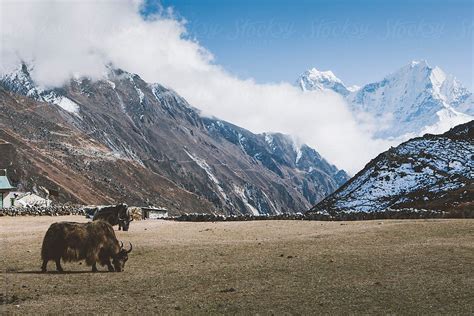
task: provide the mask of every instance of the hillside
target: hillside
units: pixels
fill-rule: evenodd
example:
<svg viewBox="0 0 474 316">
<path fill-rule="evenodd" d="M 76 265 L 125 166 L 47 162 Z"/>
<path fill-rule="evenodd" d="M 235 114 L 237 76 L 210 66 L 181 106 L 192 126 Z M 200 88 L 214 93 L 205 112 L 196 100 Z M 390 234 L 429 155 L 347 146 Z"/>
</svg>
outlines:
<svg viewBox="0 0 474 316">
<path fill-rule="evenodd" d="M 418 208 L 449 211 L 454 210 L 468 210 L 474 208 L 474 120 L 465 124 L 460 125 L 441 135 L 434 135 L 428 134 L 421 137 L 412 139 L 381 154 L 370 162 L 356 175 L 338 190 L 313 207 L 310 211 L 320 211 L 336 214 L 340 212 L 370 212 L 383 210 L 387 208 Z"/>
<path fill-rule="evenodd" d="M 289 136 L 271 133 L 258 135 L 218 119 L 201 117 L 199 112 L 173 91 L 158 84 L 145 83 L 139 76 L 121 70 L 110 68 L 106 78 L 95 82 L 87 78 L 73 79 L 62 87 L 48 90 L 36 86 L 30 76 L 28 67 L 24 65 L 15 72 L 1 77 L 0 100 L 0 139 L 7 143 L 0 148 L 13 158 L 3 160 L 14 182 L 23 190 L 45 191 L 40 187 L 60 191 L 58 200 L 85 203 L 111 203 L 120 201 L 140 205 L 149 203 L 168 207 L 173 213 L 200 212 L 274 214 L 304 210 L 334 191 L 349 178 L 347 174 L 330 164 L 313 149 L 305 145 L 299 147 Z"/>
</svg>

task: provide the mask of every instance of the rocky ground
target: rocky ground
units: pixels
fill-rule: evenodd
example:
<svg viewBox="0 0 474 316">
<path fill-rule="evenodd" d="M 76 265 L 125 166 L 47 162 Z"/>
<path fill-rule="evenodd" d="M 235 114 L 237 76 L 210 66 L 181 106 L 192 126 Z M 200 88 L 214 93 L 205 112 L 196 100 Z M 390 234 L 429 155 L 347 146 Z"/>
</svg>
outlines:
<svg viewBox="0 0 474 316">
<path fill-rule="evenodd" d="M 39 273 L 40 263 L 39 252 L 43 236 L 49 225 L 57 220 L 86 221 L 83 216 L 43 217 L 0 217 L 0 239 L 2 243 L 0 286 L 0 313 L 35 314 L 57 313 L 208 314 L 469 314 L 474 311 L 474 268 L 472 264 L 474 257 L 474 221 L 465 219 L 407 220 L 382 220 L 351 222 L 291 221 L 269 221 L 197 223 L 151 220 L 133 222 L 129 232 L 116 231 L 119 240 L 133 243 L 134 249 L 123 273 L 91 273 L 89 268 L 77 263 L 64 264 L 66 273 Z"/>
<path fill-rule="evenodd" d="M 9 208 L 0 209 L 0 217 L 3 216 L 56 216 L 79 215 L 85 215 L 85 213 L 82 206 L 76 205 L 58 205 L 56 206 L 51 206 L 47 207 L 41 206 L 21 207 Z"/>
</svg>

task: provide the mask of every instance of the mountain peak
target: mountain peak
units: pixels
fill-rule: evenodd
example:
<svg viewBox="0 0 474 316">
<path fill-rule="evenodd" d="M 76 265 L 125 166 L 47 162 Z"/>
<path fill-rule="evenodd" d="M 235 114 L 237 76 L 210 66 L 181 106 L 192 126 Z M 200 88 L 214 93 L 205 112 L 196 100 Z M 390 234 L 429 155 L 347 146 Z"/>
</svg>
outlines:
<svg viewBox="0 0 474 316">
<path fill-rule="evenodd" d="M 338 82 L 342 83 L 342 81 L 334 75 L 334 73 L 330 70 L 325 71 L 321 71 L 313 67 L 307 71 L 306 72 L 311 78 L 316 79 L 331 81 Z"/>
<path fill-rule="evenodd" d="M 369 114 L 372 120 L 380 122 L 374 133 L 376 137 L 387 138 L 398 138 L 405 139 L 410 136 L 421 135 L 424 131 L 437 132 L 444 132 L 448 128 L 471 119 L 474 108 L 472 104 L 472 94 L 458 81 L 451 75 L 447 75 L 440 67 L 431 67 L 426 60 L 419 60 L 410 62 L 380 81 L 365 85 L 359 90 L 350 94 L 347 98 L 354 112 L 358 114 L 362 113 Z"/>
<path fill-rule="evenodd" d="M 378 138 L 401 139 L 422 134 L 426 132 L 443 132 L 455 125 L 471 120 L 474 115 L 474 110 L 472 93 L 461 84 L 454 76 L 447 74 L 439 67 L 431 67 L 426 60 L 413 60 L 379 81 L 367 84 L 361 87 L 346 87 L 342 81 L 334 75 L 333 71 L 322 71 L 312 68 L 303 73 L 298 79 L 297 84 L 303 91 L 317 91 L 332 90 L 344 97 L 348 102 L 351 109 L 363 124 L 366 123 L 374 127 L 374 136 Z"/>
<path fill-rule="evenodd" d="M 416 67 L 420 68 L 424 68 L 428 67 L 429 69 L 429 66 L 426 60 L 422 59 L 424 60 L 414 60 L 409 63 L 411 64 L 409 64 L 411 68 L 415 68 Z"/>
<path fill-rule="evenodd" d="M 419 81 L 422 80 L 427 82 L 425 83 L 431 83 L 433 88 L 435 92 L 440 93 L 439 91 L 445 82 L 450 81 L 456 81 L 457 86 L 461 84 L 451 75 L 447 75 L 439 66 L 432 67 L 428 64 L 426 60 L 421 60 L 419 61 L 412 61 L 407 65 L 401 68 L 396 72 L 387 78 L 405 75 L 411 76 Z"/>
<path fill-rule="evenodd" d="M 341 80 L 335 76 L 333 72 L 329 70 L 325 71 L 321 71 L 315 68 L 311 68 L 302 74 L 297 81 L 297 85 L 304 91 L 311 91 L 313 90 L 320 91 L 329 89 L 334 91 L 345 96 L 350 92 Z"/>
</svg>

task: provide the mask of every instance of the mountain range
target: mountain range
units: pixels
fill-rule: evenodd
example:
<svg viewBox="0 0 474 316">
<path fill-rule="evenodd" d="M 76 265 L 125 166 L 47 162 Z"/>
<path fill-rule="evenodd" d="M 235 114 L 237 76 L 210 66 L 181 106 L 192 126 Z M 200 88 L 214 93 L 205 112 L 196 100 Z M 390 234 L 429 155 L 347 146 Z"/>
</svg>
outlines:
<svg viewBox="0 0 474 316">
<path fill-rule="evenodd" d="M 472 95 L 460 82 L 437 67 L 432 68 L 424 61 L 410 63 L 381 81 L 360 87 L 348 87 L 330 71 L 307 70 L 296 82 L 303 91 L 331 91 L 343 96 L 357 121 L 372 128 L 374 137 L 392 140 L 412 139 L 379 155 L 349 181 L 349 176 L 324 159 L 316 150 L 306 145 L 301 145 L 290 136 L 277 133 L 256 134 L 233 124 L 213 117 L 206 117 L 175 92 L 157 83 L 146 83 L 138 75 L 109 66 L 107 74 L 100 80 L 85 78 L 72 78 L 61 87 L 49 89 L 38 86 L 31 77 L 32 65 L 22 64 L 15 72 L 0 75 L 0 168 L 7 168 L 10 177 L 20 190 L 54 195 L 58 201 L 91 204 L 115 203 L 121 201 L 136 205 L 150 204 L 166 207 L 173 213 L 200 212 L 223 214 L 281 214 L 308 210 L 330 212 L 377 211 L 392 207 L 417 207 L 447 209 L 472 207 L 473 151 L 472 121 L 440 135 L 427 134 L 422 137 L 413 137 L 433 131 L 443 130 L 472 119 L 474 114 Z"/>
<path fill-rule="evenodd" d="M 138 75 L 110 67 L 107 76 L 97 81 L 86 78 L 73 78 L 61 87 L 49 89 L 39 87 L 31 78 L 32 65 L 22 64 L 17 70 L 0 76 L 0 167 L 7 168 L 10 177 L 20 190 L 30 190 L 40 193 L 56 193 L 58 201 L 91 204 L 117 203 L 121 201 L 136 205 L 149 204 L 166 207 L 173 213 L 196 212 L 235 214 L 275 214 L 305 210 L 333 192 L 349 178 L 345 172 L 336 168 L 307 145 L 299 145 L 289 136 L 277 133 L 256 134 L 228 122 L 203 116 L 174 91 L 159 84 L 145 82 Z"/>
<path fill-rule="evenodd" d="M 342 96 L 347 102 L 349 108 L 358 122 L 369 130 L 375 138 L 404 141 L 412 137 L 421 136 L 426 133 L 434 133 L 445 132 L 450 128 L 474 119 L 474 100 L 471 92 L 466 88 L 453 76 L 447 74 L 438 67 L 430 67 L 426 61 L 413 61 L 377 82 L 367 84 L 361 87 L 346 87 L 343 82 L 330 71 L 320 71 L 314 68 L 303 73 L 298 79 L 296 83 L 303 91 L 326 90 L 333 91 Z"/>
</svg>

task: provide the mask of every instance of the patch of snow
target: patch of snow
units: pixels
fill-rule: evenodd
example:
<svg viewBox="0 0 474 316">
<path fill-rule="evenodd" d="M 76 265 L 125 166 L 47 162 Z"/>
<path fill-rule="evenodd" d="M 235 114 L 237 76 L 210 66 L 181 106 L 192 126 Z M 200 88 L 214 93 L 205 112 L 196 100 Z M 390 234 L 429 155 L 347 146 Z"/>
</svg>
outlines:
<svg viewBox="0 0 474 316">
<path fill-rule="evenodd" d="M 351 92 L 355 92 L 359 90 L 360 90 L 361 87 L 357 85 L 353 85 L 346 88 Z"/>
<path fill-rule="evenodd" d="M 451 128 L 458 125 L 466 123 L 472 120 L 474 120 L 474 116 L 472 116 L 458 112 L 450 107 L 448 106 L 445 108 L 440 110 L 435 114 L 438 116 L 438 120 L 435 124 L 428 126 L 424 127 L 422 131 L 418 134 L 422 135 L 427 133 L 432 134 L 439 134 L 443 133 L 447 131 Z"/>
<path fill-rule="evenodd" d="M 266 134 L 265 132 L 264 136 L 266 143 L 270 146 L 274 145 L 273 144 L 273 136 L 269 134 Z"/>
<path fill-rule="evenodd" d="M 264 133 L 265 142 L 267 143 L 270 148 L 271 148 L 272 152 L 275 152 L 277 148 L 277 147 L 274 142 L 274 136 L 268 133 Z"/>
<path fill-rule="evenodd" d="M 295 137 L 291 137 L 292 145 L 294 151 L 296 155 L 295 162 L 297 165 L 298 163 L 302 157 L 303 153 L 302 154 L 302 149 L 303 145 L 299 139 Z"/>
<path fill-rule="evenodd" d="M 112 88 L 113 89 L 117 88 L 116 87 L 115 83 L 114 82 L 110 80 L 106 80 L 106 81 Z"/>
<path fill-rule="evenodd" d="M 244 152 L 246 152 L 245 147 L 245 143 L 247 139 L 240 133 L 238 133 L 238 138 L 239 144 L 241 148 Z"/>
<path fill-rule="evenodd" d="M 190 153 L 185 149 L 184 148 L 185 153 L 202 169 L 205 171 L 208 177 L 216 186 L 220 194 L 226 201 L 230 201 L 230 200 L 224 191 L 219 181 L 216 176 L 212 173 L 212 170 L 208 163 L 205 160 L 193 155 Z"/>
<path fill-rule="evenodd" d="M 140 104 L 144 104 L 143 103 L 145 96 L 141 89 L 135 86 L 135 89 L 139 97 L 140 103 Z"/>
<path fill-rule="evenodd" d="M 277 209 L 275 205 L 272 201 L 264 191 L 262 191 L 262 194 L 265 196 L 266 200 L 272 208 L 276 214 L 281 214 L 282 212 Z"/>
<path fill-rule="evenodd" d="M 57 95 L 57 94 L 53 92 L 43 96 L 43 98 L 46 102 L 51 103 L 57 105 L 66 111 L 70 113 L 77 114 L 79 113 L 79 105 L 70 99 L 66 97 Z"/>
<path fill-rule="evenodd" d="M 234 184 L 233 187 L 234 191 L 244 204 L 252 213 L 254 215 L 259 215 L 259 211 L 253 206 L 249 203 L 247 196 L 245 194 L 245 190 L 242 188 Z"/>
<path fill-rule="evenodd" d="M 296 158 L 295 163 L 297 164 L 300 160 L 302 157 L 302 152 L 301 147 L 300 147 L 296 149 Z"/>
</svg>

